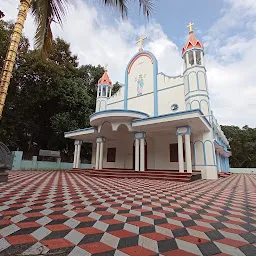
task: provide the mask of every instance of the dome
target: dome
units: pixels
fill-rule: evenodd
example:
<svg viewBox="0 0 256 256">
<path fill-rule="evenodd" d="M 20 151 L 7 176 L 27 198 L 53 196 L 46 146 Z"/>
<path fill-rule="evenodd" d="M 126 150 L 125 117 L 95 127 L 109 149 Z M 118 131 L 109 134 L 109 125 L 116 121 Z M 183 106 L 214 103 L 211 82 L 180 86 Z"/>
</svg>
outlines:
<svg viewBox="0 0 256 256">
<path fill-rule="evenodd" d="M 198 48 L 202 48 L 203 50 L 203 46 L 200 42 L 195 36 L 193 31 L 191 31 L 189 35 L 189 36 L 188 40 L 186 44 L 183 48 L 182 50 L 182 54 L 183 56 L 184 52 L 190 49 L 195 47 Z"/>
<path fill-rule="evenodd" d="M 99 79 L 98 84 L 98 85 L 102 84 L 112 86 L 112 82 L 109 77 L 106 71 L 105 71 L 101 78 Z"/>
</svg>

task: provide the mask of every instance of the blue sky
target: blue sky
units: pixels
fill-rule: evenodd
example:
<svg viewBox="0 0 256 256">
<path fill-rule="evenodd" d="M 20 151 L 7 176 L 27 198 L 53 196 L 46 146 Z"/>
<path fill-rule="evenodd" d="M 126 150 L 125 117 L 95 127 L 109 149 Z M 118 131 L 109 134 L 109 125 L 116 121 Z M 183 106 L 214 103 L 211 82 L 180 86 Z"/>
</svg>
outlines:
<svg viewBox="0 0 256 256">
<path fill-rule="evenodd" d="M 256 128 L 256 71 L 256 0 L 156 0 L 154 14 L 148 23 L 142 15 L 138 14 L 138 1 L 130 5 L 129 19 L 125 21 L 121 20 L 117 12 L 103 7 L 95 0 L 70 0 L 69 11 L 63 29 L 58 26 L 53 27 L 54 36 L 60 36 L 70 43 L 72 52 L 78 55 L 80 64 L 104 65 L 108 63 L 110 77 L 114 81 L 124 82 L 124 72 L 127 64 L 131 58 L 138 50 L 136 41 L 142 33 L 149 38 L 144 42 L 144 49 L 151 51 L 158 59 L 159 71 L 171 75 L 182 75 L 183 60 L 181 58 L 181 49 L 188 36 L 188 30 L 187 25 L 190 21 L 195 23 L 194 31 L 197 37 L 205 46 L 206 67 L 209 86 L 211 107 L 220 124 L 225 124 L 242 126 L 247 124 Z M 1 8 L 6 14 L 5 20 L 16 19 L 19 0 L 1 0 Z M 33 47 L 33 37 L 35 30 L 31 16 L 28 16 L 24 30 L 25 35 L 29 38 Z"/>
</svg>

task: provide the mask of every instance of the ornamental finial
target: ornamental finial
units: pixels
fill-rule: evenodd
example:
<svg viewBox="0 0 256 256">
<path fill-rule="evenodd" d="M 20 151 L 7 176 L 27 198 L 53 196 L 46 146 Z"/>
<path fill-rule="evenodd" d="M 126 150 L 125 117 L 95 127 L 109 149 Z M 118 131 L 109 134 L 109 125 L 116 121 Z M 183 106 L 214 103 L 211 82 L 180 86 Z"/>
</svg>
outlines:
<svg viewBox="0 0 256 256">
<path fill-rule="evenodd" d="M 190 22 L 187 27 L 188 27 L 190 31 L 188 32 L 191 33 L 193 32 L 193 29 L 194 23 Z"/>
<path fill-rule="evenodd" d="M 136 43 L 140 45 L 139 51 L 142 51 L 143 49 L 143 42 L 146 38 L 147 40 L 147 37 L 143 37 L 141 34 L 140 38 Z"/>
<path fill-rule="evenodd" d="M 104 71 L 107 72 L 108 72 L 108 64 L 106 63 L 104 67 Z"/>
</svg>

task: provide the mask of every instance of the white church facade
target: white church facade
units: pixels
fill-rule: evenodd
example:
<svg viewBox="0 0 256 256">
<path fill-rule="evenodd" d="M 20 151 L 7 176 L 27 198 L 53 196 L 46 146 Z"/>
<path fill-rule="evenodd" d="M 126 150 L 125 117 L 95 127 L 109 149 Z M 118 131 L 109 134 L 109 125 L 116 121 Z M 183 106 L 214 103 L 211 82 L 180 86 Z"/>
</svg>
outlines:
<svg viewBox="0 0 256 256">
<path fill-rule="evenodd" d="M 92 143 L 92 166 L 96 169 L 113 169 L 142 171 L 151 170 L 176 170 L 180 172 L 190 172 L 194 170 L 201 171 L 203 179 L 214 179 L 218 177 L 217 173 L 223 171 L 229 171 L 229 158 L 231 154 L 228 150 L 229 146 L 228 141 L 213 115 L 209 99 L 209 91 L 204 60 L 204 48 L 195 36 L 190 22 L 190 31 L 188 40 L 182 51 L 182 58 L 184 62 L 184 71 L 182 76 L 171 77 L 158 71 L 158 61 L 153 54 L 142 49 L 143 37 L 139 39 L 140 47 L 139 52 L 130 60 L 125 71 L 125 84 L 112 96 L 112 83 L 106 70 L 98 84 L 96 111 L 90 117 L 91 128 L 82 129 L 65 133 L 65 137 L 75 140 L 74 164 L 72 168 L 79 168 L 81 146 L 82 142 Z"/>
</svg>

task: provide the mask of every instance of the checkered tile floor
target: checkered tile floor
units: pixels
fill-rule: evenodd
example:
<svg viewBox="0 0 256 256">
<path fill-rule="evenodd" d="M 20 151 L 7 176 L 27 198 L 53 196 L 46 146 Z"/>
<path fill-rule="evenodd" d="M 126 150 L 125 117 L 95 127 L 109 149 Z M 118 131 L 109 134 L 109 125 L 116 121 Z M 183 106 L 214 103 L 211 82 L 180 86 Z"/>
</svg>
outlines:
<svg viewBox="0 0 256 256">
<path fill-rule="evenodd" d="M 191 183 L 179 183 L 167 181 L 86 177 L 80 174 L 61 172 L 52 172 L 12 171 L 9 177 L 9 183 L 0 185 L 0 255 L 28 255 L 35 254 L 82 255 L 173 255 L 185 256 L 200 255 L 256 255 L 256 175 L 233 175 L 227 178 L 213 181 L 202 180 Z"/>
</svg>

